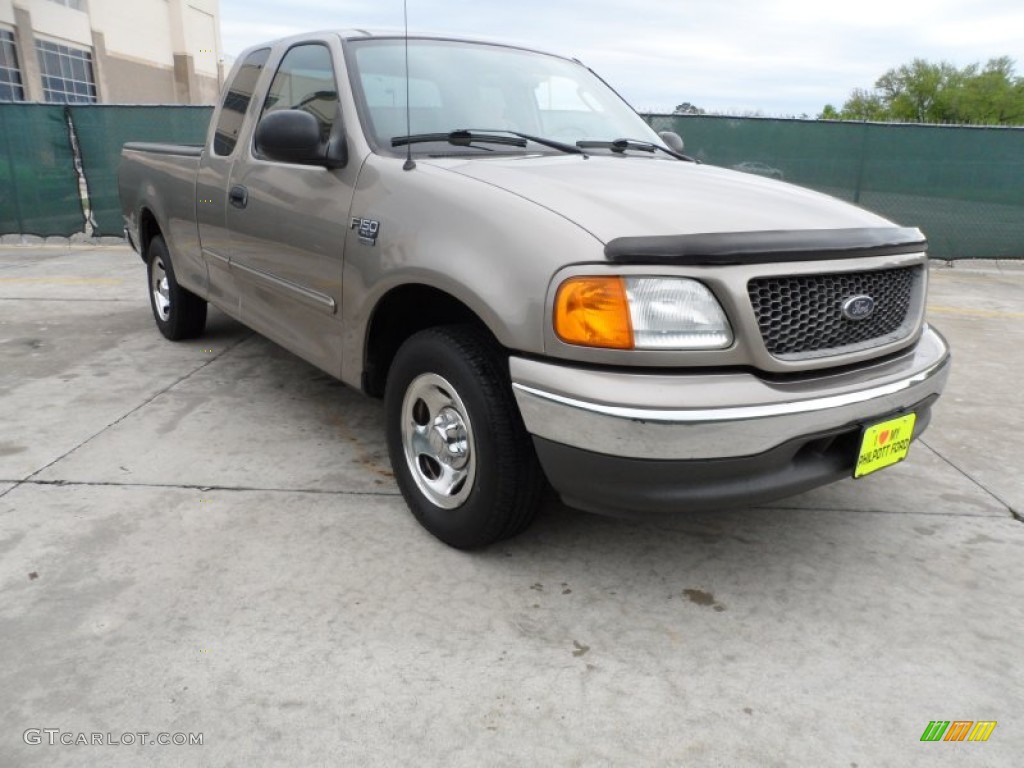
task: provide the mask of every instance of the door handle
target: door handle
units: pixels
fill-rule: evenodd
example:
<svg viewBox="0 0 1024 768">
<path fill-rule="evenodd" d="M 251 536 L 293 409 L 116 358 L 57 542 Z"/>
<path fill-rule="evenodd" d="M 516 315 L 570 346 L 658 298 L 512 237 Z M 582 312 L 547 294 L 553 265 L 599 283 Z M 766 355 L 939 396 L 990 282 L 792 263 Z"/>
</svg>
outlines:
<svg viewBox="0 0 1024 768">
<path fill-rule="evenodd" d="M 230 204 L 238 208 L 242 209 L 247 206 L 248 198 L 248 192 L 245 186 L 240 185 L 236 185 L 230 188 L 229 195 L 228 195 Z"/>
</svg>

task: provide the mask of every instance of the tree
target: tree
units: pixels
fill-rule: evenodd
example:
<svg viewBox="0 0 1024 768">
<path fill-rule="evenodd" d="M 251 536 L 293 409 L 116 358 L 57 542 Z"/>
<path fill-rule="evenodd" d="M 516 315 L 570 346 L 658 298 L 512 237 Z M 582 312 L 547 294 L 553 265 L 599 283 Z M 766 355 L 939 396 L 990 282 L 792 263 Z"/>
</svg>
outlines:
<svg viewBox="0 0 1024 768">
<path fill-rule="evenodd" d="M 914 59 L 911 63 L 888 71 L 876 81 L 875 89 L 892 119 L 919 123 L 948 122 L 953 118 L 950 101 L 954 92 L 963 85 L 963 73 L 944 61 L 934 65 L 922 59 Z"/>
<path fill-rule="evenodd" d="M 673 114 L 680 115 L 701 115 L 705 114 L 705 110 L 698 107 L 688 102 L 684 102 L 684 103 L 677 105 L 673 111 Z"/>
<path fill-rule="evenodd" d="M 1024 124 L 1024 77 L 1015 75 L 1015 61 L 1005 56 L 990 60 L 983 69 L 978 63 L 959 68 L 947 62 L 933 63 L 919 59 L 887 71 L 876 81 L 873 90 L 855 89 L 839 111 L 827 104 L 818 118 L 878 121 L 904 121 L 930 123 L 992 124 L 999 125 Z"/>
<path fill-rule="evenodd" d="M 863 89 L 855 89 L 843 107 L 841 113 L 842 119 L 875 121 L 889 119 L 886 109 L 881 97 Z"/>
<path fill-rule="evenodd" d="M 1024 77 L 1014 77 L 1014 61 L 1008 57 L 1001 57 L 989 61 L 983 70 L 973 72 L 965 81 L 962 93 L 958 94 L 957 108 L 960 112 L 973 118 L 972 122 L 1001 125 L 1012 124 L 1024 124 Z"/>
</svg>

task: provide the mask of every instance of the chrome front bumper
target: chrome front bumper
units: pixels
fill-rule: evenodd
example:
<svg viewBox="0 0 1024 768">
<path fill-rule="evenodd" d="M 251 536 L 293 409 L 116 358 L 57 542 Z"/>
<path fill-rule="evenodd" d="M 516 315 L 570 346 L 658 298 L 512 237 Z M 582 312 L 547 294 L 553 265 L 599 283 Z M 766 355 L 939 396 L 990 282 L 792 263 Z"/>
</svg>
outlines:
<svg viewBox="0 0 1024 768">
<path fill-rule="evenodd" d="M 905 353 L 880 363 L 838 373 L 783 380 L 763 379 L 752 373 L 686 373 L 658 374 L 595 370 L 514 357 L 510 361 L 513 390 L 528 432 L 537 437 L 562 445 L 604 455 L 636 459 L 685 460 L 723 459 L 761 454 L 797 438 L 870 423 L 940 395 L 949 374 L 949 348 L 941 334 L 926 326 L 919 341 Z"/>
</svg>

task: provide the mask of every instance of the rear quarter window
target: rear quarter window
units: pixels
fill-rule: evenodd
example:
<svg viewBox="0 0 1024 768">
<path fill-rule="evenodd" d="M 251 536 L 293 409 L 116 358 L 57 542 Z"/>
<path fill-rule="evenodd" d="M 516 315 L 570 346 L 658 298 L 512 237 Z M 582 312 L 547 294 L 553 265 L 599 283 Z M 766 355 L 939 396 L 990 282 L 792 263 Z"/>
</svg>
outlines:
<svg viewBox="0 0 1024 768">
<path fill-rule="evenodd" d="M 248 109 L 252 100 L 259 77 L 270 55 L 270 48 L 263 48 L 249 54 L 233 79 L 225 96 L 216 127 L 213 145 L 214 154 L 221 156 L 229 156 L 234 150 Z"/>
</svg>

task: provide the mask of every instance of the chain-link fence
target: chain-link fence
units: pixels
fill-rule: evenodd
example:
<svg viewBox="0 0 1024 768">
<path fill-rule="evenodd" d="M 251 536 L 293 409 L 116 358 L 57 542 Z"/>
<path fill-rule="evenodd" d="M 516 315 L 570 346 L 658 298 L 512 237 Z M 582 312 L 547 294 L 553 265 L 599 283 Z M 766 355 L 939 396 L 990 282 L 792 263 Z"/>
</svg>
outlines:
<svg viewBox="0 0 1024 768">
<path fill-rule="evenodd" d="M 1024 258 L 1024 129 L 888 124 L 708 116 L 646 115 L 654 130 L 671 130 L 683 136 L 687 153 L 704 162 L 795 183 L 853 202 L 903 225 L 920 227 L 928 237 L 930 255 L 939 258 Z"/>
<path fill-rule="evenodd" d="M 94 235 L 120 236 L 123 232 L 123 222 L 118 196 L 117 169 L 123 144 L 130 141 L 165 142 L 202 145 L 205 140 L 207 127 L 212 111 L 212 107 L 174 106 L 125 106 L 92 105 L 68 107 L 79 145 L 93 219 Z"/>
<path fill-rule="evenodd" d="M 0 234 L 15 233 L 28 233 L 40 235 L 67 235 L 84 230 L 84 221 L 78 177 L 76 173 L 66 114 L 63 106 L 33 104 L 0 104 Z"/>
<path fill-rule="evenodd" d="M 0 234 L 21 234 L 67 236 L 83 232 L 98 236 L 123 234 L 116 175 L 122 145 L 128 141 L 143 141 L 203 144 L 212 107 L 182 106 L 118 106 L 98 105 L 76 106 L 6 103 L 0 105 Z"/>
<path fill-rule="evenodd" d="M 1024 129 L 903 125 L 706 116 L 646 115 L 655 130 L 672 130 L 684 137 L 687 152 L 701 161 L 803 185 L 854 202 L 904 225 L 921 227 L 929 238 L 931 256 L 942 258 L 1024 258 Z M 121 235 L 121 218 L 116 178 L 121 145 L 128 140 L 202 144 L 212 107 L 0 104 L 0 234 L 70 235 L 81 232 L 98 235 Z"/>
</svg>

